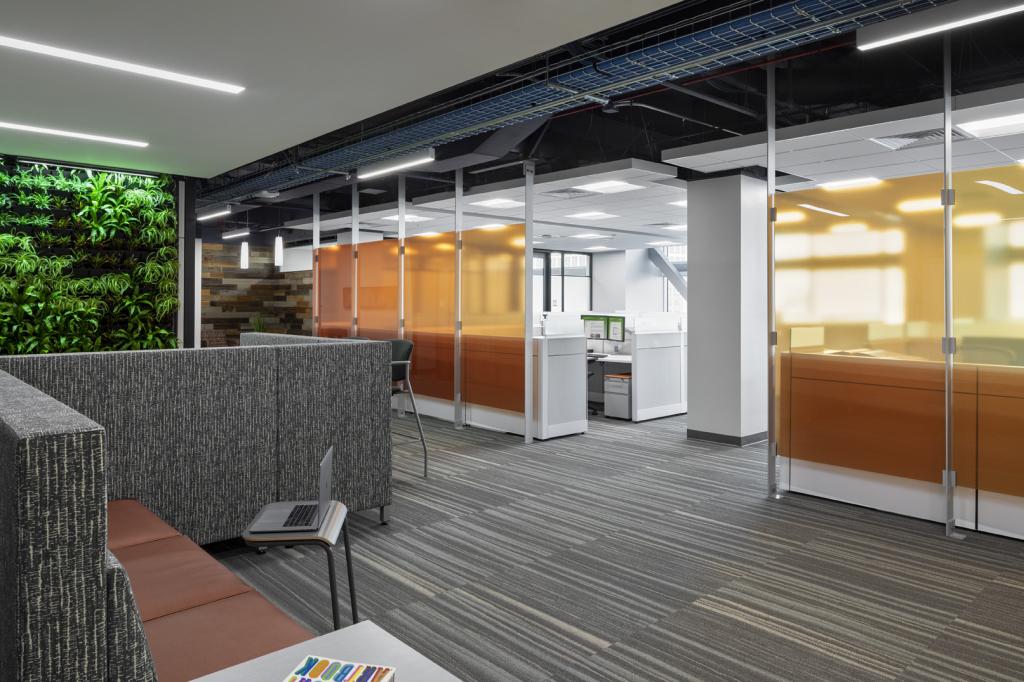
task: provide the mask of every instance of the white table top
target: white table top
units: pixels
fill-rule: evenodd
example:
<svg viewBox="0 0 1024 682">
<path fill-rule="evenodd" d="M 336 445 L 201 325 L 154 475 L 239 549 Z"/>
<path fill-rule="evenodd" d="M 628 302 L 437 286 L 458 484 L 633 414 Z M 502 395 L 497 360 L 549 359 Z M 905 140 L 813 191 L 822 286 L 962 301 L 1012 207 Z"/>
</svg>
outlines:
<svg viewBox="0 0 1024 682">
<path fill-rule="evenodd" d="M 597 358 L 596 360 L 603 363 L 632 364 L 632 355 L 606 355 L 608 356 Z"/>
<path fill-rule="evenodd" d="M 356 624 L 263 656 L 200 678 L 198 682 L 249 682 L 260 681 L 275 682 L 282 681 L 300 665 L 308 655 L 326 657 L 354 662 L 392 666 L 395 670 L 396 682 L 460 682 L 457 678 L 382 629 L 371 621 L 363 621 Z"/>
</svg>

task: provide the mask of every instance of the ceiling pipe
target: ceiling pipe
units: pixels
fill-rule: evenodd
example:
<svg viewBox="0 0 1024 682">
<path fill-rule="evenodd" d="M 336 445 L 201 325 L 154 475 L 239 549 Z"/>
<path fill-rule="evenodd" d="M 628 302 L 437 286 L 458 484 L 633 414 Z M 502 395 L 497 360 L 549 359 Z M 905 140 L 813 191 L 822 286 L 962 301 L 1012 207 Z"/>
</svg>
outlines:
<svg viewBox="0 0 1024 682">
<path fill-rule="evenodd" d="M 691 122 L 736 136 L 743 134 L 714 124 L 703 121 L 649 104 L 639 102 L 627 101 L 621 102 L 608 102 L 602 108 L 603 112 L 609 114 L 619 113 L 620 107 L 628 107 L 641 108 L 659 113 L 676 118 L 684 122 Z"/>
<path fill-rule="evenodd" d="M 730 102 L 722 98 L 710 94 L 706 94 L 690 88 L 671 82 L 665 82 L 664 86 L 669 89 L 692 97 L 697 98 L 758 120 L 763 119 L 763 115 L 747 107 Z"/>
</svg>

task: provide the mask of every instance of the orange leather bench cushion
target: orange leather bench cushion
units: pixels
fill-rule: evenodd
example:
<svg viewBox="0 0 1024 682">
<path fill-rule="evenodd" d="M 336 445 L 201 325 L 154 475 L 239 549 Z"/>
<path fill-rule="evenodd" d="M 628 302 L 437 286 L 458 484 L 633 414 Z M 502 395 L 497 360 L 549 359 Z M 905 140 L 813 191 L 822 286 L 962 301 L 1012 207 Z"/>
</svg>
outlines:
<svg viewBox="0 0 1024 682">
<path fill-rule="evenodd" d="M 274 606 L 190 540 L 175 531 L 136 500 L 118 500 L 108 502 L 108 546 L 125 568 L 146 631 L 158 678 L 163 682 L 192 679 L 312 638 L 312 634 Z"/>
</svg>

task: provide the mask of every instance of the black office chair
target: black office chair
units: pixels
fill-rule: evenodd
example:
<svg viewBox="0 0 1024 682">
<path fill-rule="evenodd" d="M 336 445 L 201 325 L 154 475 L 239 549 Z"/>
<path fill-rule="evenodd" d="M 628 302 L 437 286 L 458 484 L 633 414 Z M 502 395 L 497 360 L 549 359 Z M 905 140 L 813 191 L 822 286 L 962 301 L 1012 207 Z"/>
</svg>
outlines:
<svg viewBox="0 0 1024 682">
<path fill-rule="evenodd" d="M 411 358 L 414 346 L 412 342 L 404 339 L 394 339 L 390 341 L 392 353 L 392 395 L 409 394 L 420 437 L 424 455 L 423 464 L 423 473 L 425 479 L 428 474 L 428 451 L 410 379 L 411 369 Z"/>
</svg>

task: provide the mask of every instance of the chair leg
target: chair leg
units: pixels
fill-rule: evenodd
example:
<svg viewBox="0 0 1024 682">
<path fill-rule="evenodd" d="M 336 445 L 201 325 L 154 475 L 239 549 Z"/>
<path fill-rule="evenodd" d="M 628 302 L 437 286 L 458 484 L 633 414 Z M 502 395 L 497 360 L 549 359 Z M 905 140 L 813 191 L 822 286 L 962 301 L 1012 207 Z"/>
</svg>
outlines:
<svg viewBox="0 0 1024 682">
<path fill-rule="evenodd" d="M 424 455 L 423 466 L 424 478 L 428 477 L 428 452 L 418 410 L 416 403 L 412 386 L 410 380 L 406 379 L 405 382 L 410 398 L 420 437 Z"/>
<path fill-rule="evenodd" d="M 350 594 L 350 600 L 353 622 L 354 624 L 359 622 L 354 581 L 351 555 L 348 528 L 348 519 L 346 518 L 342 527 L 347 569 L 348 579 Z"/>
</svg>

